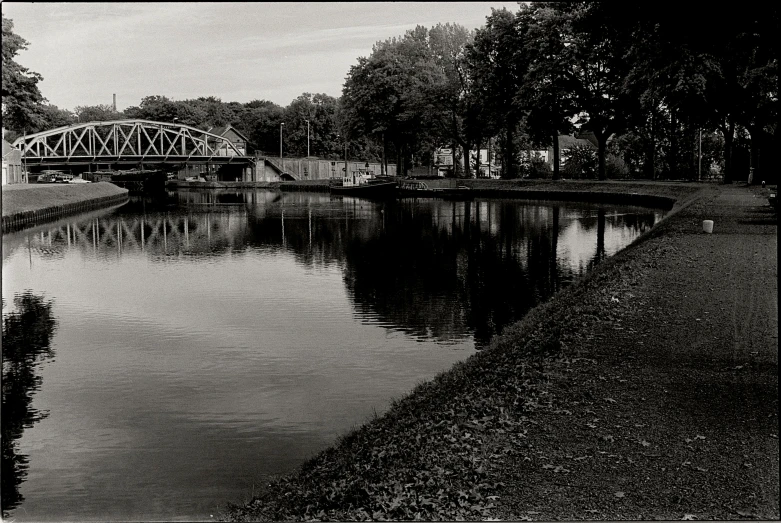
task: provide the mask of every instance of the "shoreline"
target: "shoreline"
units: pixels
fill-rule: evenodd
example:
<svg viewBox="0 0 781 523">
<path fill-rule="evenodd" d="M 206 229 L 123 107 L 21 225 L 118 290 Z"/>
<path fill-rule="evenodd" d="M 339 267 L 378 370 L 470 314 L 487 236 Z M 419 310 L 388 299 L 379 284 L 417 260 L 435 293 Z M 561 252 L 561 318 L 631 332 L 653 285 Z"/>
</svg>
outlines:
<svg viewBox="0 0 781 523">
<path fill-rule="evenodd" d="M 18 184 L 2 186 L 2 232 L 7 233 L 70 215 L 124 203 L 128 200 L 128 190 L 106 182 L 73 185 L 67 184 Z"/>
<path fill-rule="evenodd" d="M 222 518 L 229 520 L 498 519 L 521 520 L 600 519 L 778 519 L 778 512 L 777 221 L 759 188 L 694 184 L 642 184 L 577 182 L 581 190 L 595 189 L 616 194 L 643 185 L 657 197 L 677 197 L 674 207 L 655 227 L 495 337 L 488 348 L 421 385 L 393 404 L 386 413 L 347 434 L 291 474 L 275 479 L 249 502 L 229 504 Z M 702 233 L 702 218 L 715 218 L 714 235 Z"/>
</svg>

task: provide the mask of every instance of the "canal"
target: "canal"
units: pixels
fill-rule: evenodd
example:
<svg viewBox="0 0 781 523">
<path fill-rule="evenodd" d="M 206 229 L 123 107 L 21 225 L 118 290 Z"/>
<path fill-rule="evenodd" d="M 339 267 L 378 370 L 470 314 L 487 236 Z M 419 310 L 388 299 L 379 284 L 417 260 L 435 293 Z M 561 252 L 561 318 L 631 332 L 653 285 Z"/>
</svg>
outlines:
<svg viewBox="0 0 781 523">
<path fill-rule="evenodd" d="M 2 501 L 4 516 L 17 521 L 64 520 L 210 520 L 226 502 L 247 500 L 271 475 L 287 473 L 353 428 L 386 410 L 391 401 L 486 346 L 491 336 L 654 225 L 665 214 L 663 210 L 609 205 L 486 199 L 465 202 L 425 199 L 378 202 L 325 194 L 248 191 L 180 191 L 156 198 L 135 198 L 119 209 L 95 212 L 3 236 L 2 266 L 3 356 L 2 438 Z"/>
</svg>

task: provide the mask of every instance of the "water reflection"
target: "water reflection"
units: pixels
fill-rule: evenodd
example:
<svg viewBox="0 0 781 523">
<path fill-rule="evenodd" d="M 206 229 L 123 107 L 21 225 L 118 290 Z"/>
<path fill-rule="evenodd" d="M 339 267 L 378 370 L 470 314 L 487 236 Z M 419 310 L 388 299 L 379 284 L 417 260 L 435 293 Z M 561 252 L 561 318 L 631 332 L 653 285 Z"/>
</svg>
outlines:
<svg viewBox="0 0 781 523">
<path fill-rule="evenodd" d="M 281 193 L 258 191 L 195 191 L 171 193 L 157 199 L 135 198 L 119 209 L 89 214 L 3 236 L 3 297 L 18 310 L 5 315 L 3 338 L 3 508 L 19 520 L 206 519 L 221 502 L 242 498 L 269 475 L 287 472 L 420 382 L 464 359 L 489 340 L 490 336 L 650 227 L 662 213 L 642 208 L 479 199 L 471 202 L 408 199 L 383 203 L 319 193 Z M 30 401 L 37 390 L 34 401 L 52 412 L 44 423 Z M 57 364 L 38 367 L 52 356 L 52 346 L 57 348 Z M 56 299 L 56 340 L 52 307 L 42 296 Z"/>
<path fill-rule="evenodd" d="M 452 342 L 473 336 L 479 348 L 502 328 L 619 249 L 654 224 L 662 213 L 646 209 L 552 202 L 545 203 L 508 200 L 446 201 L 430 199 L 407 199 L 396 202 L 378 202 L 313 193 L 183 191 L 157 200 L 136 198 L 115 214 L 79 221 L 61 222 L 58 226 L 36 232 L 27 241 L 44 257 L 61 257 L 64 249 L 76 248 L 103 259 L 142 254 L 154 262 L 164 262 L 170 256 L 197 258 L 238 255 L 253 250 L 289 253 L 305 268 L 337 266 L 343 270 L 344 284 L 353 303 L 355 314 L 365 321 L 398 330 L 416 338 Z"/>
<path fill-rule="evenodd" d="M 10 512 L 24 500 L 18 489 L 27 475 L 28 457 L 18 451 L 18 442 L 25 430 L 46 417 L 48 413 L 39 411 L 32 406 L 33 395 L 40 389 L 42 380 L 38 373 L 42 362 L 55 356 L 50 344 L 57 324 L 52 313 L 52 302 L 28 292 L 14 296 L 15 310 L 4 315 L 2 330 L 2 461 L 2 517 L 7 518 Z"/>
</svg>

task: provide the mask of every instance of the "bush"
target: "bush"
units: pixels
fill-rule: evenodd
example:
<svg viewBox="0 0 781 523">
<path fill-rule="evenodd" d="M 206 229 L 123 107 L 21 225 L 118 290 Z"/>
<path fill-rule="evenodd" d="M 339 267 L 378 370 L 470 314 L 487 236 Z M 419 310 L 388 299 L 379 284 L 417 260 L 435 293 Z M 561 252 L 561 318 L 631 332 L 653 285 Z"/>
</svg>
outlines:
<svg viewBox="0 0 781 523">
<path fill-rule="evenodd" d="M 630 171 L 623 159 L 618 156 L 611 154 L 606 155 L 605 163 L 606 177 L 613 179 L 624 179 L 629 177 Z"/>
<path fill-rule="evenodd" d="M 585 178 L 596 178 L 598 173 L 598 160 L 597 153 L 592 146 L 581 145 L 577 145 L 569 149 L 563 151 L 562 159 L 561 172 L 565 177 L 574 179 Z"/>
</svg>

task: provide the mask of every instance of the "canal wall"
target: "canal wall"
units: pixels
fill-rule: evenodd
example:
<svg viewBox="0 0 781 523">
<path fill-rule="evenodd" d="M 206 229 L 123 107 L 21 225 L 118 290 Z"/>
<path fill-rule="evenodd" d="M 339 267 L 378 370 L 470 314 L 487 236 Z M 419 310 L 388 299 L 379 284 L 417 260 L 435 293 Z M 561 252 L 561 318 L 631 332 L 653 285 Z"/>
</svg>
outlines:
<svg viewBox="0 0 781 523">
<path fill-rule="evenodd" d="M 255 163 L 255 180 L 250 180 L 245 177 L 245 181 L 268 182 L 274 182 L 283 181 L 279 173 L 279 169 L 289 174 L 298 181 L 313 180 L 327 180 L 331 178 L 342 178 L 345 166 L 345 161 L 337 161 L 307 158 L 261 158 Z M 368 162 L 355 160 L 347 162 L 347 168 L 350 173 L 366 173 L 376 175 L 381 175 L 381 164 L 377 162 Z M 396 175 L 396 164 L 388 164 L 388 175 Z"/>
<path fill-rule="evenodd" d="M 44 221 L 48 221 L 65 216 L 124 203 L 128 200 L 128 190 L 107 182 L 88 184 L 22 184 L 2 186 L 2 232 L 5 233 Z"/>
</svg>

